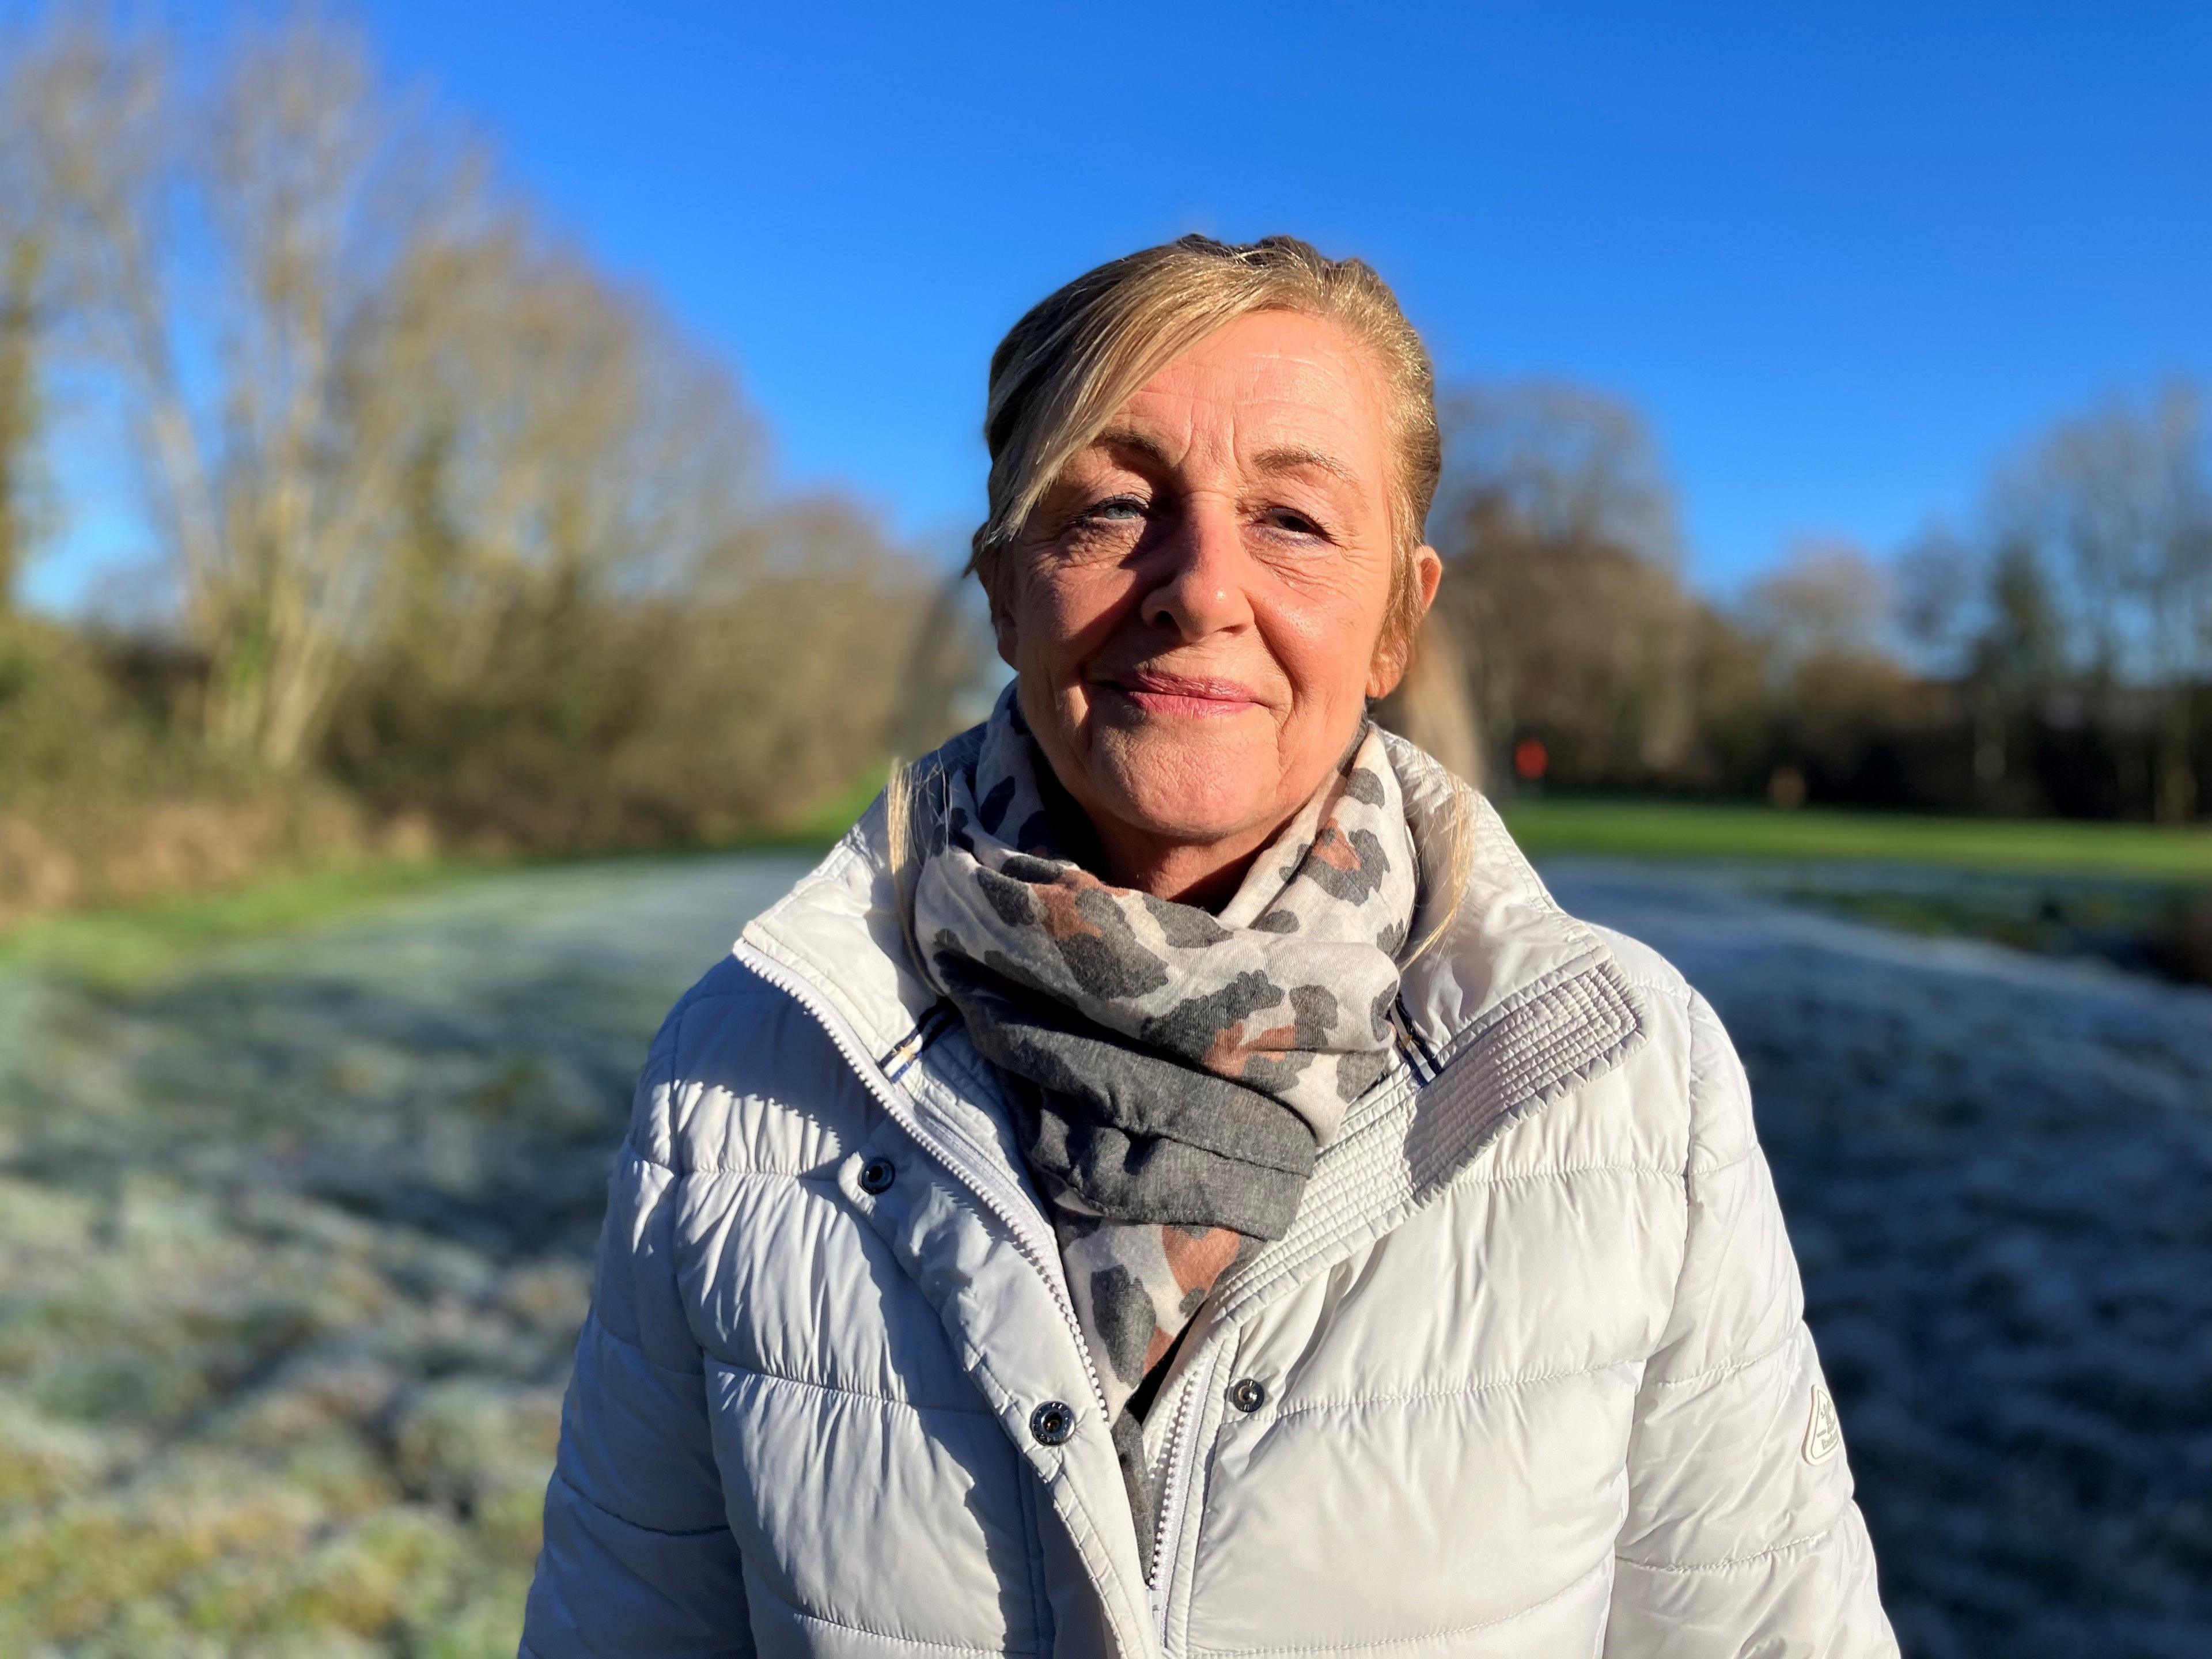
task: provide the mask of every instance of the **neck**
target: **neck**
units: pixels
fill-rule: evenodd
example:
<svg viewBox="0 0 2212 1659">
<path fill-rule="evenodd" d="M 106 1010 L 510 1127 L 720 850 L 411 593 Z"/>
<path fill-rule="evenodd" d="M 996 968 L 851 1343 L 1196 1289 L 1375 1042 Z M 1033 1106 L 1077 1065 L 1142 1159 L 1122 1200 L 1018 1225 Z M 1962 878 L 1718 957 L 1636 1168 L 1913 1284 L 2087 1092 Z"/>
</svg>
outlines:
<svg viewBox="0 0 2212 1659">
<path fill-rule="evenodd" d="M 1100 856 L 1097 872 L 1109 883 L 1146 893 L 1154 897 L 1212 910 L 1225 903 L 1235 893 L 1255 858 L 1280 833 L 1281 823 L 1220 841 L 1200 843 L 1170 842 L 1112 825 L 1093 827 Z"/>
<path fill-rule="evenodd" d="M 1231 898 L 1255 857 L 1297 813 L 1295 808 L 1275 823 L 1213 841 L 1196 842 L 1164 837 L 1100 815 L 1094 818 L 1067 791 L 1039 752 L 1036 757 L 1036 784 L 1062 849 L 1079 866 L 1110 884 L 1146 893 L 1159 899 L 1215 910 Z"/>
<path fill-rule="evenodd" d="M 1255 858 L 1281 834 L 1307 803 L 1304 799 L 1274 820 L 1205 842 L 1174 839 L 1085 811 L 1054 773 L 1040 748 L 1033 750 L 1037 788 L 1061 847 L 1078 865 L 1114 885 L 1146 893 L 1156 898 L 1215 911 L 1231 899 Z M 1370 728 L 1364 720 L 1339 759 L 1338 772 L 1348 764 Z"/>
</svg>

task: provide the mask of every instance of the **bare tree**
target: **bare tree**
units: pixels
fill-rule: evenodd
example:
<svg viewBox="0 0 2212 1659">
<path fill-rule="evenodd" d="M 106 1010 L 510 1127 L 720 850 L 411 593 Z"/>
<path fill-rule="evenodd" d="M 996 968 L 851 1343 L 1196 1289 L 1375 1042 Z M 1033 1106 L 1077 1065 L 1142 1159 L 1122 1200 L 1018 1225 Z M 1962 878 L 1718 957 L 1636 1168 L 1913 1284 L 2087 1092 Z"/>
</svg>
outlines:
<svg viewBox="0 0 2212 1659">
<path fill-rule="evenodd" d="M 45 425 L 45 365 L 65 292 L 58 256 L 56 207 L 44 131 L 52 114 L 46 78 L 55 44 L 52 35 L 19 33 L 0 42 L 0 616 L 8 613 L 43 518 L 40 447 Z"/>
<path fill-rule="evenodd" d="M 720 834 L 744 822 L 790 819 L 885 757 L 919 587 L 916 562 L 847 503 L 773 498 L 757 422 L 733 384 L 641 295 L 611 283 L 496 184 L 483 156 L 380 87 L 359 37 L 301 14 L 283 27 L 239 34 L 212 60 L 83 9 L 66 12 L 40 40 L 30 156 L 50 190 L 57 276 L 39 289 L 0 258 L 0 414 L 24 409 L 9 364 L 9 295 L 66 290 L 73 340 L 102 374 L 102 404 L 121 410 L 181 599 L 181 629 L 206 667 L 197 714 L 211 743 L 278 769 L 329 764 L 381 805 L 426 805 L 489 836 L 557 843 Z M 0 252 L 48 246 L 13 234 L 12 203 L 0 204 Z M 0 420 L 0 467 L 15 468 L 25 447 Z"/>
<path fill-rule="evenodd" d="M 1979 542 L 1948 530 L 1934 530 L 1921 538 L 1899 560 L 1896 570 L 1898 619 L 1905 636 L 1917 647 L 1925 667 L 1958 687 L 1972 730 L 1973 777 L 1986 799 L 2012 775 L 2016 728 L 2064 696 L 2074 678 L 2068 654 L 2067 629 L 2046 561 L 2035 544 L 2012 534 Z"/>
<path fill-rule="evenodd" d="M 1649 435 L 1632 410 L 1596 394 L 1541 384 L 1465 393 L 1447 401 L 1447 473 L 1431 526 L 1448 572 L 1438 609 L 1467 659 L 1477 709 L 1493 752 L 1525 731 L 1544 734 L 1565 775 L 1590 780 L 1644 776 L 1679 763 L 1693 738 L 1690 667 L 1698 610 L 1680 588 L 1672 499 Z"/>
<path fill-rule="evenodd" d="M 962 730 L 987 718 L 993 702 L 1009 672 L 997 656 L 987 599 L 979 584 L 948 556 L 945 572 L 935 581 L 927 611 L 915 631 L 892 734 L 894 751 L 903 759 L 919 757 Z"/>
<path fill-rule="evenodd" d="M 1680 552 L 1673 492 L 1645 422 L 1634 410 L 1608 394 L 1566 384 L 1534 381 L 1458 389 L 1443 398 L 1442 415 L 1447 438 L 1447 465 L 1437 506 L 1449 522 L 1489 517 L 1513 525 L 1517 532 L 1545 544 L 1604 543 L 1637 550 L 1638 556 L 1671 563 Z"/>
<path fill-rule="evenodd" d="M 55 13 L 41 57 L 40 143 L 70 263 L 80 333 L 96 355 L 120 371 L 129 386 L 130 422 L 143 456 L 145 479 L 179 563 L 188 606 L 187 631 L 204 639 L 214 630 L 204 603 L 220 556 L 212 482 L 184 386 L 172 291 L 178 203 L 173 67 L 168 44 L 156 36 L 124 32 L 105 13 L 86 8 Z"/>
<path fill-rule="evenodd" d="M 1794 547 L 1780 565 L 1753 586 L 1742 607 L 1741 625 L 1762 665 L 1772 725 L 1784 770 L 1770 776 L 1770 792 L 1778 798 L 1801 793 L 1805 787 L 1854 788 L 1870 751 L 1913 721 L 1911 681 L 1891 650 L 1889 633 L 1895 610 L 1890 573 L 1855 545 L 1832 540 L 1810 540 Z"/>
<path fill-rule="evenodd" d="M 1771 672 L 1785 678 L 1820 659 L 1868 659 L 1885 655 L 1884 633 L 1893 611 L 1890 579 L 1862 550 L 1845 543 L 1816 540 L 1798 544 L 1778 567 L 1753 586 L 1746 607 L 1747 627 L 1765 644 Z"/>
<path fill-rule="evenodd" d="M 410 320 L 399 347 L 409 416 L 394 541 L 373 630 L 380 647 L 405 646 L 447 678 L 483 672 L 508 612 L 557 592 L 580 596 L 730 586 L 759 550 L 743 532 L 759 515 L 765 489 L 757 427 L 726 376 L 697 359 L 647 307 L 510 218 L 471 238 L 444 240 L 404 271 L 393 304 Z"/>
<path fill-rule="evenodd" d="M 125 385 L 157 521 L 177 557 L 188 632 L 211 664 L 204 720 L 217 744 L 283 768 L 307 757 L 380 577 L 380 550 L 395 513 L 412 422 L 405 380 L 427 356 L 420 313 L 403 304 L 397 280 L 448 227 L 449 203 L 466 185 L 463 166 L 428 167 L 374 80 L 357 37 L 306 19 L 240 43 L 210 93 L 188 96 L 171 42 L 156 33 L 122 31 L 85 12 L 60 25 L 48 70 L 49 161 L 80 257 L 90 343 Z"/>
<path fill-rule="evenodd" d="M 2071 654 L 2089 690 L 2109 701 L 2124 690 L 2140 689 L 2156 706 L 2150 787 L 2154 815 L 2163 821 L 2183 822 L 2197 815 L 2199 792 L 2193 757 L 2195 696 L 2212 674 L 2212 480 L 2199 398 L 2191 387 L 2175 385 L 2142 406 L 2118 404 L 2060 427 L 2008 471 L 1997 486 L 1993 515 L 2000 544 L 2011 546 L 2014 581 L 2035 562 L 2059 585 L 2072 625 Z"/>
</svg>

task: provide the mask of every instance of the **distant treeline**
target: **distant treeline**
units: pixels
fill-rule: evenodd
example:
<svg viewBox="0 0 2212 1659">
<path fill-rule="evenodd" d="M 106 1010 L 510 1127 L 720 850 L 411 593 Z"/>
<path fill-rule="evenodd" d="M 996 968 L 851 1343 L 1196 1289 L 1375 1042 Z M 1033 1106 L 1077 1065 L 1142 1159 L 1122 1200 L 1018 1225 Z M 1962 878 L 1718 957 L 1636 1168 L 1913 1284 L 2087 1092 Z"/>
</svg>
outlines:
<svg viewBox="0 0 2212 1659">
<path fill-rule="evenodd" d="M 2192 821 L 2206 811 L 2200 781 L 2212 767 L 2212 475 L 2198 396 L 2179 383 L 2144 403 L 2118 402 L 2060 425 L 1996 470 L 1973 523 L 1935 531 L 1887 562 L 1838 543 L 1802 545 L 1732 607 L 1699 598 L 1683 586 L 1671 495 L 1644 428 L 1619 403 L 1563 387 L 1523 386 L 1466 394 L 1447 408 L 1448 479 L 1429 529 L 1447 564 L 1435 645 L 1468 684 L 1489 771 L 1574 787 L 1672 791 L 1953 811 Z"/>
<path fill-rule="evenodd" d="M 465 131 L 380 83 L 359 37 L 311 12 L 196 47 L 98 8 L 52 7 L 0 42 L 0 922 L 20 912 L 225 881 L 281 863 L 418 848 L 585 849 L 714 842 L 792 827 L 975 713 L 991 656 L 974 596 L 848 501 L 775 489 L 758 423 L 732 381 L 653 304 L 551 231 Z M 1449 400 L 1448 479 L 1430 527 L 1450 571 L 1420 664 L 1424 733 L 1487 779 L 1975 811 L 2193 818 L 2212 750 L 2212 517 L 2197 405 L 2185 388 L 2066 425 L 2002 471 L 1979 520 L 1884 564 L 1847 547 L 1808 548 L 1731 609 L 1686 588 L 1669 489 L 1644 427 L 1620 404 L 1563 387 L 1470 391 Z M 143 538 L 137 574 L 64 626 L 11 606 L 29 556 L 93 520 Z"/>
</svg>

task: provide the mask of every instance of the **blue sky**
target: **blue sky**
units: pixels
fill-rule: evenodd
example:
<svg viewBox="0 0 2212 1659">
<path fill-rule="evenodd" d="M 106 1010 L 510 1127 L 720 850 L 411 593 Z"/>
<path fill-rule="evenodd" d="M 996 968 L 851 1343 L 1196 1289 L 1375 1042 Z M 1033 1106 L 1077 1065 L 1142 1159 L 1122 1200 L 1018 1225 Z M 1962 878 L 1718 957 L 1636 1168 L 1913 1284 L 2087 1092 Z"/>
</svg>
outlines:
<svg viewBox="0 0 2212 1659">
<path fill-rule="evenodd" d="M 1547 374 L 1613 389 L 1645 410 L 1679 484 L 1693 575 L 1725 593 L 1803 536 L 1844 536 L 1887 552 L 1933 514 L 1967 508 L 1991 459 L 2060 414 L 2181 372 L 2212 380 L 2212 7 L 2186 4 L 1212 6 L 624 5 L 375 0 L 360 9 L 395 76 L 469 117 L 498 143 L 514 178 L 614 270 L 654 289 L 694 334 L 732 361 L 772 428 L 786 477 L 848 485 L 909 533 L 957 540 L 980 511 L 983 458 L 976 429 L 988 350 L 1027 302 L 1098 259 L 1194 228 L 1241 239 L 1281 229 L 1370 258 L 1398 288 L 1448 378 Z"/>
</svg>

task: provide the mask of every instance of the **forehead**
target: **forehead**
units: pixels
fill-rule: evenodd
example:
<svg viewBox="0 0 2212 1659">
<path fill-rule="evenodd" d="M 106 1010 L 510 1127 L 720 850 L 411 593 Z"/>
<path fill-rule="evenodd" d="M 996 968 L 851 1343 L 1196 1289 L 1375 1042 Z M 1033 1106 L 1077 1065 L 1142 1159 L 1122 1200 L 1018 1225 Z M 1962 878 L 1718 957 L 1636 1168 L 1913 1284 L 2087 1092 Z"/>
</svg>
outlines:
<svg viewBox="0 0 2212 1659">
<path fill-rule="evenodd" d="M 1160 369 L 1126 402 L 1108 430 L 1135 428 L 1207 450 L 1231 447 L 1241 454 L 1294 439 L 1326 445 L 1343 463 L 1364 471 L 1383 465 L 1389 441 L 1379 371 L 1370 349 L 1334 322 L 1301 313 L 1265 312 L 1237 319 L 1208 336 Z"/>
</svg>

